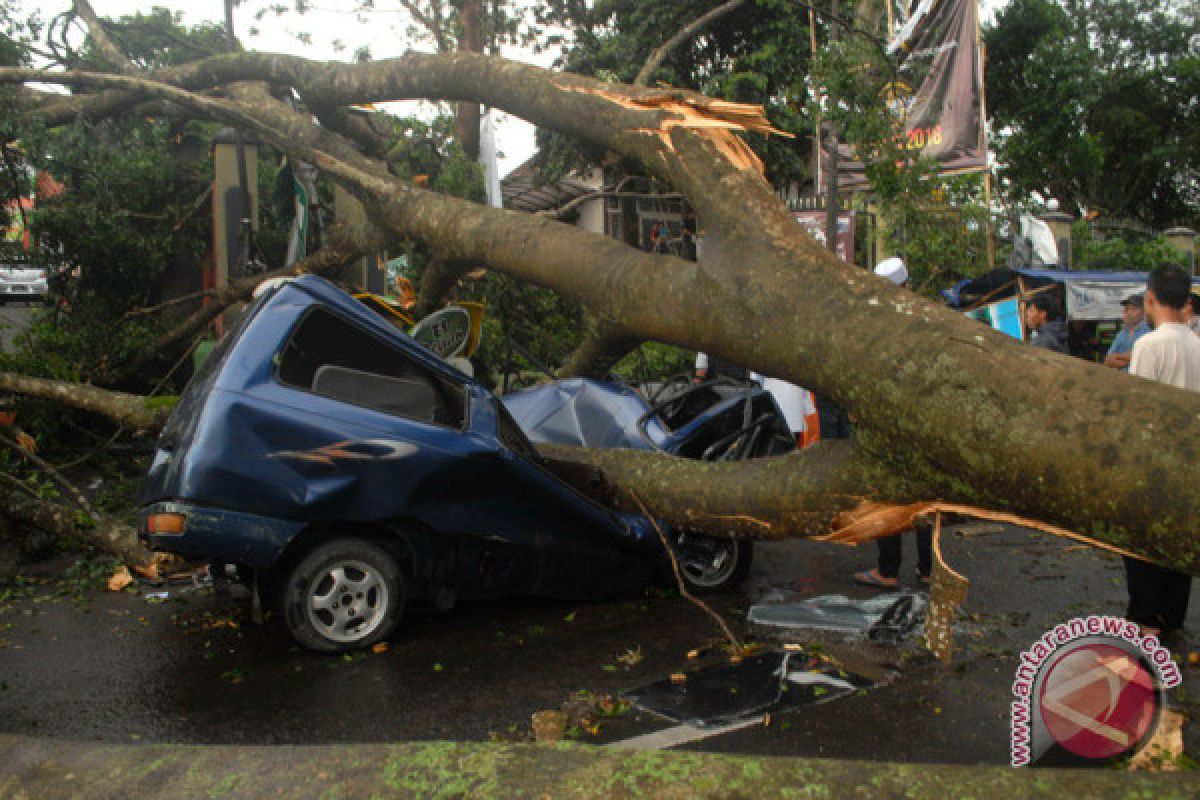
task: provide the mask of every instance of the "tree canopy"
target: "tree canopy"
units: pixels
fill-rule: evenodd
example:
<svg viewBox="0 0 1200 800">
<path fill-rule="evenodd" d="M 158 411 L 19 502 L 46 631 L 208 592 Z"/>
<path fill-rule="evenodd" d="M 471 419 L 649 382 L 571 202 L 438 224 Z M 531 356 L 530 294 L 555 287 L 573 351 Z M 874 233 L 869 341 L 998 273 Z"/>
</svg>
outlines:
<svg viewBox="0 0 1200 800">
<path fill-rule="evenodd" d="M 1085 210 L 1136 219 L 1157 229 L 1183 223 L 1195 227 L 1200 216 L 1200 58 L 1200 17 L 1195 4 L 1178 0 L 1012 0 L 986 32 L 988 108 L 1002 176 L 1016 196 L 1036 192 L 1078 215 Z"/>
</svg>

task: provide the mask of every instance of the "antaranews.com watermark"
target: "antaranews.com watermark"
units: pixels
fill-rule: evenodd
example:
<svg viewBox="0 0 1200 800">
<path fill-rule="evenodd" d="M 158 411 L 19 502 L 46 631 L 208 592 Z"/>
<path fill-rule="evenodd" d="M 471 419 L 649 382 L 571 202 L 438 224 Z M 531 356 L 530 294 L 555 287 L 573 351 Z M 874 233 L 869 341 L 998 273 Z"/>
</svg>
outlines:
<svg viewBox="0 0 1200 800">
<path fill-rule="evenodd" d="M 1103 762 L 1137 752 L 1153 734 L 1164 706 L 1164 690 L 1180 685 L 1181 674 L 1169 651 L 1153 636 L 1143 635 L 1138 625 L 1118 616 L 1092 616 L 1072 619 L 1053 628 L 1022 653 L 1012 689 L 1011 724 L 1011 763 L 1015 766 L 1044 763 L 1065 765 Z"/>
</svg>

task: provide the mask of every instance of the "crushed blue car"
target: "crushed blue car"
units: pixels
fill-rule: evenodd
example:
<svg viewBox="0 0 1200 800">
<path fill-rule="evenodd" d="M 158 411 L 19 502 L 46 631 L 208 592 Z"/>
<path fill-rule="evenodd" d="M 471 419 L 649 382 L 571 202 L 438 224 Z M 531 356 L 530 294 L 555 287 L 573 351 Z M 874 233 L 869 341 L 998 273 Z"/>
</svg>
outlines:
<svg viewBox="0 0 1200 800">
<path fill-rule="evenodd" d="M 502 402 L 532 442 L 596 448 L 619 448 L 657 451 L 685 458 L 714 461 L 742 460 L 779 454 L 795 449 L 795 441 L 772 395 L 751 382 L 705 381 L 696 384 L 686 375 L 655 384 L 622 385 L 579 378 L 558 381 L 503 396 Z M 668 534 L 683 576 L 690 589 L 697 592 L 718 591 L 740 583 L 748 573 L 753 559 L 753 543 L 744 539 L 714 537 L 674 529 Z"/>
<path fill-rule="evenodd" d="M 160 435 L 153 460 L 139 490 L 139 535 L 154 549 L 237 568 L 264 601 L 274 603 L 294 638 L 307 647 L 328 652 L 367 646 L 390 636 L 408 606 L 425 603 L 445 610 L 461 598 L 510 594 L 589 598 L 636 591 L 661 573 L 665 557 L 657 534 L 647 519 L 607 508 L 579 493 L 544 469 L 536 450 L 502 404 L 483 385 L 449 365 L 370 309 L 322 278 L 302 276 L 265 289 L 247 309 L 192 378 Z"/>
</svg>

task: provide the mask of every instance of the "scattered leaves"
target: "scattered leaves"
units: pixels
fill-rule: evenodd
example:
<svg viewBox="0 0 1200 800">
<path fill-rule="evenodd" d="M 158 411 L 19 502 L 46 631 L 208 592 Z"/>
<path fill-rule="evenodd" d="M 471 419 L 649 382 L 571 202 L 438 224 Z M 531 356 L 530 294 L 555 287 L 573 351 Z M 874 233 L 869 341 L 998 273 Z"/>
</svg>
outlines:
<svg viewBox="0 0 1200 800">
<path fill-rule="evenodd" d="M 640 645 L 627 650 L 620 655 L 616 656 L 616 660 L 627 667 L 631 667 L 635 666 L 643 661 L 644 657 Z"/>
</svg>

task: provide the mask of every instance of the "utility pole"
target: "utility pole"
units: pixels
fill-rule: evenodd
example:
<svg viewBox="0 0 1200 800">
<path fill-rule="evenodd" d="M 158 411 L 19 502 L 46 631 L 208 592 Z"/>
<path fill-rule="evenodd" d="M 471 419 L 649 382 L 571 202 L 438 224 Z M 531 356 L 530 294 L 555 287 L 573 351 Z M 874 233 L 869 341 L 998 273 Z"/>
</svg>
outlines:
<svg viewBox="0 0 1200 800">
<path fill-rule="evenodd" d="M 234 129 L 238 181 L 237 196 L 237 211 L 241 214 L 238 226 L 238 247 L 236 255 L 230 253 L 230 278 L 244 277 L 247 273 L 250 256 L 253 221 L 251 217 L 252 207 L 250 196 L 245 137 L 240 130 Z M 237 50 L 237 42 L 234 30 L 233 12 L 234 0 L 224 0 L 226 34 L 231 52 Z"/>
<path fill-rule="evenodd" d="M 826 174 L 826 218 L 825 222 L 826 242 L 828 249 L 836 254 L 838 241 L 838 207 L 839 203 L 838 190 L 838 136 L 833 109 L 837 99 L 829 93 L 826 98 L 830 108 L 829 118 L 829 159 Z M 838 0 L 831 0 L 831 42 L 837 43 L 839 35 Z"/>
</svg>

